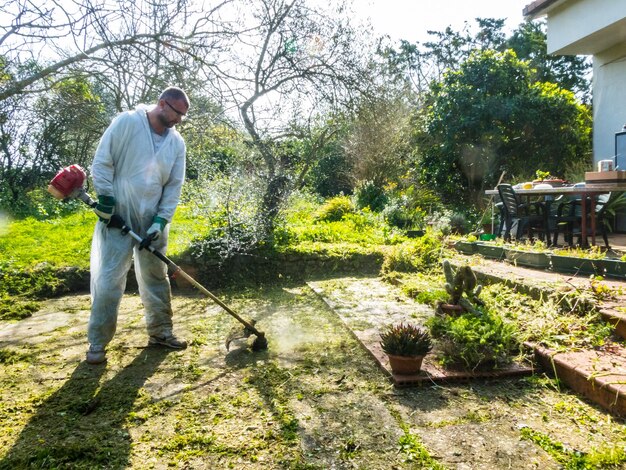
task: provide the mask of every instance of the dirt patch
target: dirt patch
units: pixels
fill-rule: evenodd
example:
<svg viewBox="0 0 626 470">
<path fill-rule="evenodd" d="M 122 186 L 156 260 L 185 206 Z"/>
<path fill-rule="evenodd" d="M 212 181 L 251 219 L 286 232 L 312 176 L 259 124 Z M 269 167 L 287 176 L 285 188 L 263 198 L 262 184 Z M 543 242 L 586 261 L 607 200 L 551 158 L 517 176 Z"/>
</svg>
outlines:
<svg viewBox="0 0 626 470">
<path fill-rule="evenodd" d="M 456 469 L 559 468 L 571 460 L 570 448 L 583 453 L 602 448 L 623 449 L 626 444 L 626 427 L 620 422 L 543 377 L 471 382 L 447 386 L 425 386 L 410 390 L 396 390 L 332 310 L 305 284 L 219 293 L 234 309 L 249 318 L 256 318 L 269 339 L 269 350 L 255 354 L 239 346 L 227 353 L 223 343 L 235 321 L 208 300 L 194 295 L 175 295 L 176 329 L 191 342 L 187 350 L 175 353 L 148 347 L 140 299 L 135 295 L 124 296 L 117 333 L 109 349 L 108 365 L 95 367 L 84 364 L 88 296 L 72 296 L 49 301 L 33 316 L 30 330 L 11 324 L 0 325 L 0 350 L 13 352 L 0 365 L 2 377 L 0 411 L 0 468 L 49 467 L 94 468 L 140 468 L 377 469 L 435 467 Z M 355 322 L 370 322 L 361 313 L 376 311 L 376 323 L 397 316 L 427 315 L 427 311 L 395 289 L 372 278 L 333 281 L 331 288 L 340 304 L 353 308 Z M 538 439 L 527 439 L 524 428 L 562 445 L 560 453 L 547 452 Z"/>
</svg>

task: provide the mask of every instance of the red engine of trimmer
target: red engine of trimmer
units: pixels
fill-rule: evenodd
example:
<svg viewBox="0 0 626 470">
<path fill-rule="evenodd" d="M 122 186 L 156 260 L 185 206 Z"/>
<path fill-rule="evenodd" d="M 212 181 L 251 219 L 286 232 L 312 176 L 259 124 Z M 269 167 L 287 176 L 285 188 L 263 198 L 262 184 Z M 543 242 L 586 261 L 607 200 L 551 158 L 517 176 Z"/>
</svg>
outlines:
<svg viewBox="0 0 626 470">
<path fill-rule="evenodd" d="M 60 170 L 57 174 L 51 181 L 47 189 L 50 194 L 57 199 L 64 199 L 70 197 L 75 190 L 82 188 L 86 178 L 86 174 L 82 167 L 78 165 L 71 165 Z"/>
</svg>

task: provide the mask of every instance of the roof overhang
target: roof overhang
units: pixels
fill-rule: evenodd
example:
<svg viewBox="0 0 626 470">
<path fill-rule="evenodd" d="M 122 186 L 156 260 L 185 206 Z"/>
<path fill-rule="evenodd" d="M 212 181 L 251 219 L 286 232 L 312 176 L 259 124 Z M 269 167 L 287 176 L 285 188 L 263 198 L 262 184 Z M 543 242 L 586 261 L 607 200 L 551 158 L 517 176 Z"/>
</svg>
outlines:
<svg viewBox="0 0 626 470">
<path fill-rule="evenodd" d="M 554 8 L 559 6 L 568 1 L 569 0 L 537 0 L 527 5 L 523 10 L 523 16 L 530 19 L 534 19 L 544 15 Z"/>
</svg>

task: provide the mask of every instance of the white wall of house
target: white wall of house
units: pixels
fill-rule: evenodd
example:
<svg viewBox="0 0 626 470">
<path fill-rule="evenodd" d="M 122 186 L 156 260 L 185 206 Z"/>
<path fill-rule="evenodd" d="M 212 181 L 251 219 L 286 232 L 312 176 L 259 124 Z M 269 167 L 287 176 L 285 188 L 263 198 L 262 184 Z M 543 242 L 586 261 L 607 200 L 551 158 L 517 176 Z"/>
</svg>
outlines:
<svg viewBox="0 0 626 470">
<path fill-rule="evenodd" d="M 626 42 L 594 56 L 593 65 L 593 109 L 594 129 L 593 144 L 594 160 L 612 158 L 615 153 L 615 133 L 621 131 L 626 122 Z"/>
<path fill-rule="evenodd" d="M 568 1 L 557 2 L 554 7 L 547 9 L 548 15 L 548 52 L 552 54 L 567 55 L 594 55 L 626 41 L 626 0 L 566 0 Z"/>
</svg>

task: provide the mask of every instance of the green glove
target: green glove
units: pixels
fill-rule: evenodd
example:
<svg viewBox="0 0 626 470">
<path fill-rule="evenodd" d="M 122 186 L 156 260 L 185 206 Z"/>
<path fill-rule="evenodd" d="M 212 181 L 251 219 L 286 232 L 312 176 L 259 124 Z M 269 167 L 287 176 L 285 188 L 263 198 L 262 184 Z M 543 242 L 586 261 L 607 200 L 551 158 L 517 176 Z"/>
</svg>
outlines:
<svg viewBox="0 0 626 470">
<path fill-rule="evenodd" d="M 146 233 L 146 237 L 141 241 L 139 245 L 139 249 L 145 249 L 149 247 L 151 242 L 157 240 L 161 234 L 168 222 L 167 220 L 158 216 L 154 216 L 152 225 L 148 229 Z"/>
<path fill-rule="evenodd" d="M 95 207 L 94 211 L 98 216 L 100 221 L 104 222 L 107 226 L 110 221 L 111 217 L 114 212 L 114 207 L 116 202 L 114 196 L 108 196 L 98 195 L 98 202 Z"/>
<path fill-rule="evenodd" d="M 152 225 L 148 228 L 147 232 L 147 236 L 151 238 L 151 240 L 155 240 L 159 238 L 164 229 L 168 222 L 167 220 L 163 218 L 158 216 L 154 216 Z"/>
</svg>

